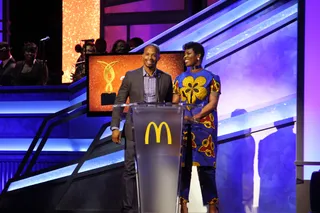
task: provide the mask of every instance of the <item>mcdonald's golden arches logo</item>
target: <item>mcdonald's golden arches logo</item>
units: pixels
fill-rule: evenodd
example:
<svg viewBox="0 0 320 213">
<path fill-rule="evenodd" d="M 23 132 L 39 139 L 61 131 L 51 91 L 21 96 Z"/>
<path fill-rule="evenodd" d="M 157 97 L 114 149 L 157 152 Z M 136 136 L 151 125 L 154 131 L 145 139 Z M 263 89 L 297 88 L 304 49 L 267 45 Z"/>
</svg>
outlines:
<svg viewBox="0 0 320 213">
<path fill-rule="evenodd" d="M 156 143 L 160 143 L 161 135 L 161 131 L 164 126 L 167 133 L 167 141 L 170 146 L 172 144 L 172 140 L 171 131 L 169 125 L 165 122 L 161 122 L 159 126 L 154 122 L 150 122 L 147 127 L 146 129 L 145 136 L 145 144 L 149 144 L 150 132 L 151 127 L 153 127 L 155 131 L 156 141 Z"/>
</svg>

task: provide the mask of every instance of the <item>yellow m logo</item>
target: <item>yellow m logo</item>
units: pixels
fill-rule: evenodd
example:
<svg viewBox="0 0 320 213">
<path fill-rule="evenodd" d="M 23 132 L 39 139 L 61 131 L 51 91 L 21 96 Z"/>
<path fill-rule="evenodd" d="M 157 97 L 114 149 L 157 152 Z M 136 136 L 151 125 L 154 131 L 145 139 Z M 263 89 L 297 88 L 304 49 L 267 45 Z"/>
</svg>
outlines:
<svg viewBox="0 0 320 213">
<path fill-rule="evenodd" d="M 146 129 L 145 136 L 145 144 L 149 144 L 150 128 L 153 127 L 154 127 L 156 139 L 156 143 L 160 143 L 161 131 L 164 125 L 167 133 L 167 138 L 168 144 L 170 144 L 171 146 L 172 142 L 171 131 L 167 123 L 162 121 L 158 127 L 155 122 L 150 122 L 147 127 Z"/>
</svg>

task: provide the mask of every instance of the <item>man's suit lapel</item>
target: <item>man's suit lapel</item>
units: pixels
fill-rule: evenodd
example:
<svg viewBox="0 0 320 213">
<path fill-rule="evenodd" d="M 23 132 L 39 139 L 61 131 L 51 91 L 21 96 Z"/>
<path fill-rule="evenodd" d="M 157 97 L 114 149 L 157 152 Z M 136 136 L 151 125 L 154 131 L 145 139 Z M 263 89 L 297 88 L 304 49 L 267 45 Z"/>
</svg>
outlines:
<svg viewBox="0 0 320 213">
<path fill-rule="evenodd" d="M 5 65 L 6 66 L 2 67 L 3 72 L 2 75 L 4 75 L 8 73 L 10 70 L 11 72 L 11 69 L 7 69 L 7 66 L 8 68 L 11 64 L 12 63 L 16 62 L 11 58 Z M 1 66 L 3 66 L 3 63 L 1 63 Z"/>
<path fill-rule="evenodd" d="M 162 79 L 162 75 L 160 70 L 157 70 L 158 74 L 157 72 L 157 82 L 156 89 L 157 101 L 160 102 L 162 101 L 161 95 L 162 87 L 163 89 L 162 81 L 163 83 Z"/>
</svg>

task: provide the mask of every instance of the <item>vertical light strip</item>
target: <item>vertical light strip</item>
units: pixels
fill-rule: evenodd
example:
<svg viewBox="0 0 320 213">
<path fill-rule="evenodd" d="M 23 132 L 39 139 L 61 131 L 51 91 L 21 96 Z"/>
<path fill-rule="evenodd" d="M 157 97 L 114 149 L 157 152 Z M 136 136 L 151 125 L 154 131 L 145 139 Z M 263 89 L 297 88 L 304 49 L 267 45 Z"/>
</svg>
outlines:
<svg viewBox="0 0 320 213">
<path fill-rule="evenodd" d="M 80 54 L 75 52 L 75 45 L 80 43 L 84 39 L 95 39 L 99 38 L 100 34 L 100 0 L 63 0 L 63 14 L 62 33 L 63 37 L 62 52 L 62 68 L 64 72 L 62 80 L 63 84 L 64 83 L 70 82 L 70 76 L 74 71 L 74 65 Z"/>
<path fill-rule="evenodd" d="M 254 163 L 253 167 L 254 173 L 253 179 L 254 183 L 253 194 L 253 202 L 252 206 L 254 210 L 253 212 L 256 212 L 258 207 L 259 207 L 260 189 L 261 185 L 259 172 L 258 168 L 259 162 L 258 154 L 259 156 L 259 145 L 260 141 L 261 141 L 269 135 L 275 132 L 276 132 L 276 128 L 272 128 L 272 129 L 267 130 L 251 134 L 254 139 L 255 143 L 255 148 Z"/>
<path fill-rule="evenodd" d="M 319 141 L 320 133 L 319 129 L 320 125 L 320 100 L 318 91 L 320 74 L 319 71 L 319 63 L 320 45 L 319 41 L 320 33 L 319 25 L 320 13 L 319 14 L 320 6 L 319 1 L 305 0 L 305 42 L 304 69 L 304 119 L 303 123 L 304 127 L 303 131 L 304 135 L 304 161 L 320 162 L 320 145 Z M 304 180 L 310 180 L 312 172 L 319 170 L 320 166 L 304 166 Z"/>
</svg>

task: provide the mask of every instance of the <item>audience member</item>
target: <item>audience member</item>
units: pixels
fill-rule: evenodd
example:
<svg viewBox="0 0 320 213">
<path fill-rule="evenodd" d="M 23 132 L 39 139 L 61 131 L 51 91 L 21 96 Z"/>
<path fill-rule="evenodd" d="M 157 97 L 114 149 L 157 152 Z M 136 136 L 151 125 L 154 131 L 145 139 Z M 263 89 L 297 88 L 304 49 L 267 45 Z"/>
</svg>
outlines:
<svg viewBox="0 0 320 213">
<path fill-rule="evenodd" d="M 18 61 L 15 67 L 15 85 L 46 85 L 46 84 L 48 80 L 48 69 L 46 64 L 42 60 L 36 59 L 37 55 L 37 52 L 38 48 L 36 44 L 31 42 L 29 42 L 24 44 L 24 54 L 25 60 L 21 61 Z"/>
<path fill-rule="evenodd" d="M 129 44 L 130 50 L 131 50 L 143 44 L 144 42 L 141 38 L 137 37 L 133 37 L 135 38 L 130 39 Z"/>
<path fill-rule="evenodd" d="M 111 53 L 118 54 L 128 53 L 129 51 L 129 45 L 125 42 L 127 41 L 121 40 L 117 40 L 114 44 L 112 48 L 112 49 Z"/>
<path fill-rule="evenodd" d="M 99 54 L 104 54 L 108 52 L 106 52 L 107 42 L 104 40 L 106 39 L 100 38 L 99 38 L 95 41 L 95 45 L 96 53 Z"/>
<path fill-rule="evenodd" d="M 14 70 L 16 63 L 14 59 L 11 54 L 10 49 L 11 49 L 8 43 L 6 42 L 0 42 L 0 60 L 2 61 L 0 67 L 0 86 L 9 86 L 14 85 Z"/>
</svg>

